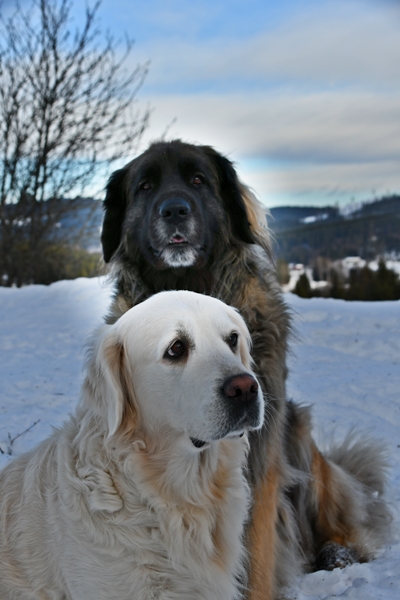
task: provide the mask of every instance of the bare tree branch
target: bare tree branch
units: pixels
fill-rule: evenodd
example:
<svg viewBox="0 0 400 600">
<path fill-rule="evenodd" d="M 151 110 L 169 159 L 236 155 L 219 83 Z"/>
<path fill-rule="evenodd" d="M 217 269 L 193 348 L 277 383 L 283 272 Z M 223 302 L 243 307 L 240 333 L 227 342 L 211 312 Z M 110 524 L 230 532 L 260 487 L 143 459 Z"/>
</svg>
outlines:
<svg viewBox="0 0 400 600">
<path fill-rule="evenodd" d="M 86 8 L 84 24 L 81 29 L 72 30 L 70 22 L 71 3 L 67 0 L 32 0 L 31 6 L 24 10 L 19 3 L 11 19 L 0 18 L 0 276 L 7 285 L 35 282 L 35 265 L 40 258 L 41 249 L 54 237 L 55 227 L 67 210 L 75 210 L 74 197 L 83 196 L 98 174 L 114 161 L 132 153 L 148 123 L 149 110 L 139 111 L 136 105 L 137 94 L 148 72 L 148 63 L 132 68 L 128 66 L 133 43 L 129 37 L 122 44 L 99 29 L 97 18 L 100 2 Z M 27 265 L 16 268 L 19 251 L 23 251 Z"/>
<path fill-rule="evenodd" d="M 40 422 L 40 419 L 36 420 L 33 424 L 23 431 L 12 438 L 10 433 L 8 431 L 8 441 L 7 448 L 6 452 L 2 450 L 1 446 L 0 448 L 0 453 L 2 454 L 6 454 L 10 456 L 12 456 L 13 449 L 13 445 L 16 440 L 27 433 Z"/>
</svg>

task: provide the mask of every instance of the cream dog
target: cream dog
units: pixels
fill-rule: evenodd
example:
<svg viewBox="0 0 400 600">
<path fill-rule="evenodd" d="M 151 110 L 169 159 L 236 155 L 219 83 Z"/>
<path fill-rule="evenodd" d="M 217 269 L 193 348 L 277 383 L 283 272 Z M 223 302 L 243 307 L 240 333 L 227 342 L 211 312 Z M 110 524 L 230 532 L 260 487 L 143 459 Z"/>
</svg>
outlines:
<svg viewBox="0 0 400 600">
<path fill-rule="evenodd" d="M 113 325 L 105 325 L 97 332 L 90 349 L 81 400 L 76 412 L 62 428 L 32 451 L 15 460 L 0 473 L 0 600 L 227 600 L 240 598 L 245 576 L 245 556 L 242 538 L 250 498 L 243 470 L 247 447 L 246 431 L 262 427 L 264 399 L 251 368 L 249 332 L 237 311 L 214 298 L 185 291 L 159 293 L 128 311 Z"/>
</svg>

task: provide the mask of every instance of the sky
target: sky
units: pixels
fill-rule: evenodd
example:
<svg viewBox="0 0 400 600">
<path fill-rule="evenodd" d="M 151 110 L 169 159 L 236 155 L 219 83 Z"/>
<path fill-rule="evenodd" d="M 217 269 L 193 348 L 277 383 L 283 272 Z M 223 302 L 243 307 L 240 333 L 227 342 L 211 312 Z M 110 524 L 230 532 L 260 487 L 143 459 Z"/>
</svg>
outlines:
<svg viewBox="0 0 400 600">
<path fill-rule="evenodd" d="M 235 162 L 241 177 L 268 207 L 283 205 L 341 205 L 400 191 L 400 0 L 139 0 L 103 0 L 98 13 L 100 26 L 119 38 L 126 33 L 136 41 L 130 58 L 131 67 L 150 60 L 149 74 L 138 96 L 139 107 L 152 109 L 150 124 L 142 143 L 142 150 L 151 141 L 166 135 L 166 139 L 180 137 L 186 141 L 212 145 Z M 75 25 L 82 22 L 83 3 L 75 2 L 73 13 Z M 6 0 L 2 5 L 9 8 L 14 2 Z"/>
</svg>

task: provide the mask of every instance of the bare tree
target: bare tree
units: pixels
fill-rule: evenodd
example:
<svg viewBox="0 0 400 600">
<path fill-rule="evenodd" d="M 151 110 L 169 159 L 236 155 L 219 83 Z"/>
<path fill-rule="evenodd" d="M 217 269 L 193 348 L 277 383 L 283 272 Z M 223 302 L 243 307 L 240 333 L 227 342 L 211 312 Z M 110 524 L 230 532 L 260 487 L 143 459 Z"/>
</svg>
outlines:
<svg viewBox="0 0 400 600">
<path fill-rule="evenodd" d="M 86 9 L 83 28 L 74 30 L 71 25 L 71 3 L 67 0 L 33 0 L 30 8 L 25 10 L 18 4 L 15 13 L 7 19 L 0 15 L 0 275 L 3 285 L 37 282 L 37 268 L 49 243 L 54 241 L 57 225 L 66 213 L 76 208 L 76 198 L 83 195 L 98 174 L 103 173 L 106 166 L 131 152 L 148 123 L 148 110 L 138 111 L 136 103 L 136 95 L 147 73 L 147 64 L 128 70 L 132 41 L 127 37 L 123 46 L 98 28 L 97 18 L 100 2 Z"/>
</svg>

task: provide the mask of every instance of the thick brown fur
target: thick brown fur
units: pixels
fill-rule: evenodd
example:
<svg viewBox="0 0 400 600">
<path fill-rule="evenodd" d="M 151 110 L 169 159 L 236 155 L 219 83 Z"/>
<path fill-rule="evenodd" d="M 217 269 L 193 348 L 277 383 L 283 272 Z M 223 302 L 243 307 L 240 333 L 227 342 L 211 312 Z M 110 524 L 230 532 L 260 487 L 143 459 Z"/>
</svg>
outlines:
<svg viewBox="0 0 400 600">
<path fill-rule="evenodd" d="M 231 162 L 210 147 L 187 144 L 177 140 L 152 144 L 147 151 L 111 177 L 104 205 L 105 213 L 102 238 L 105 261 L 110 263 L 117 288 L 107 322 L 114 322 L 131 307 L 159 291 L 170 289 L 186 289 L 214 296 L 239 309 L 251 332 L 257 377 L 261 383 L 266 403 L 264 426 L 261 432 L 251 432 L 248 472 L 253 498 L 251 518 L 247 533 L 247 545 L 250 556 L 248 600 L 273 600 L 295 572 L 321 567 L 331 568 L 342 563 L 335 560 L 335 550 L 331 551 L 329 565 L 322 560 L 327 547 L 347 548 L 349 559 L 369 560 L 383 538 L 390 515 L 382 498 L 386 462 L 383 450 L 371 441 L 349 436 L 342 445 L 325 456 L 320 453 L 311 436 L 310 410 L 287 400 L 285 385 L 287 374 L 286 358 L 290 328 L 290 316 L 277 281 L 265 215 L 254 196 L 238 179 Z M 170 266 L 159 248 L 154 250 L 147 238 L 146 228 L 161 229 L 164 202 L 175 202 L 176 197 L 179 206 L 187 207 L 194 225 L 207 229 L 200 251 L 190 249 L 190 229 L 176 217 L 177 231 L 182 225 L 184 244 L 195 256 L 190 264 Z M 183 251 L 171 236 L 166 241 L 174 254 Z"/>
</svg>

